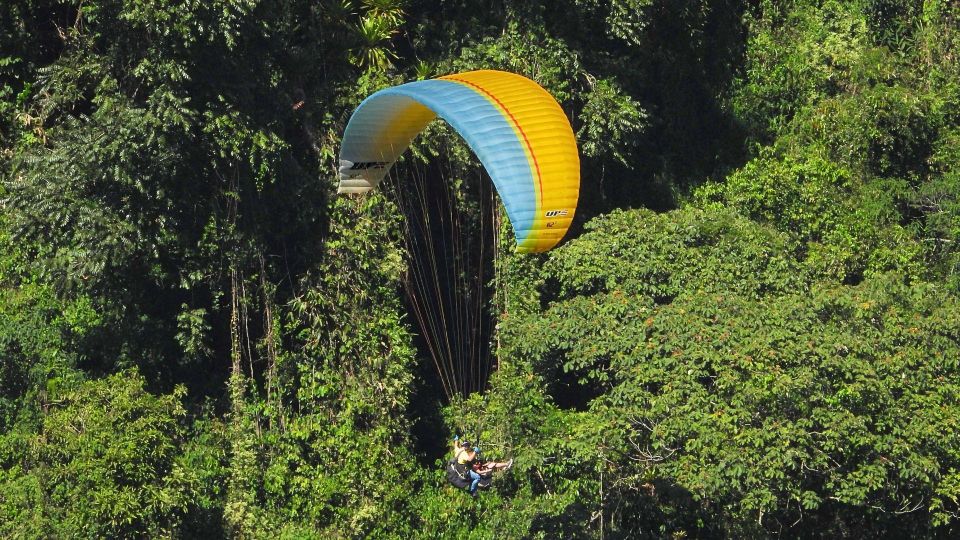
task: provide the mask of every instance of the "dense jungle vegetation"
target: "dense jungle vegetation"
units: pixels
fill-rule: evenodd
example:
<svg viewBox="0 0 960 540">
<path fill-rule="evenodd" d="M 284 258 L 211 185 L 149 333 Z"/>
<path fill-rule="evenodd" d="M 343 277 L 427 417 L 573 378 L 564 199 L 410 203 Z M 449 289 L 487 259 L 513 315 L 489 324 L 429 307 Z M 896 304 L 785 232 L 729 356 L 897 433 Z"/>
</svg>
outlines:
<svg viewBox="0 0 960 540">
<path fill-rule="evenodd" d="M 960 4 L 951 0 L 196 0 L 5 0 L 0 9 L 0 538 L 867 538 L 943 538 L 960 536 Z M 488 336 L 496 365 L 485 390 L 453 404 L 437 391 L 437 376 L 420 343 L 402 289 L 409 254 L 399 236 L 404 215 L 387 194 L 336 197 L 338 140 L 356 104 L 378 88 L 481 67 L 521 73 L 543 85 L 563 105 L 577 136 L 583 168 L 576 224 L 562 245 L 543 255 L 517 255 L 502 247 L 488 310 L 497 327 Z M 457 432 L 485 442 L 485 453 L 517 462 L 476 500 L 445 483 L 442 463 Z M 438 126 L 405 157 L 405 168 L 443 160 L 453 177 L 484 179 L 480 165 L 451 130 Z"/>
</svg>

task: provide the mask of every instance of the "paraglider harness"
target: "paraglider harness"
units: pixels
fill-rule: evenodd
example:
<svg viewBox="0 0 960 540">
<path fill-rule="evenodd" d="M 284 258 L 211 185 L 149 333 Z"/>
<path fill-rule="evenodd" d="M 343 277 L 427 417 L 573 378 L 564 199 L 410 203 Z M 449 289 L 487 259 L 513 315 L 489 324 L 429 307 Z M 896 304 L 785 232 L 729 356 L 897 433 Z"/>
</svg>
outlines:
<svg viewBox="0 0 960 540">
<path fill-rule="evenodd" d="M 470 475 L 471 463 L 463 464 L 458 461 L 459 452 L 447 462 L 446 473 L 447 480 L 456 487 L 462 489 L 469 489 L 472 482 Z M 489 488 L 492 482 L 492 474 L 488 473 L 486 474 L 480 474 L 481 478 L 478 484 L 478 489 L 482 489 Z"/>
</svg>

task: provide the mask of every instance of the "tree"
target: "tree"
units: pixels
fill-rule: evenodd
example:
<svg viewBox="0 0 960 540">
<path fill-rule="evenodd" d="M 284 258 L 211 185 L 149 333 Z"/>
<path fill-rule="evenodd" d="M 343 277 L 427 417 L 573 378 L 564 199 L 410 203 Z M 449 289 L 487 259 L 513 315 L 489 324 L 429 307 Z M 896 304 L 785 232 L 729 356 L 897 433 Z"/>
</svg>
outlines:
<svg viewBox="0 0 960 540">
<path fill-rule="evenodd" d="M 14 519 L 0 522 L 4 535 L 37 538 L 53 536 L 90 537 L 172 536 L 180 534 L 188 522 L 194 531 L 217 530 L 216 513 L 206 495 L 216 489 L 224 468 L 215 448 L 224 441 L 201 447 L 202 435 L 187 431 L 182 387 L 167 396 L 154 396 L 143 390 L 144 380 L 134 372 L 120 372 L 104 379 L 84 382 L 69 373 L 49 381 L 45 395 L 39 397 L 34 415 L 36 426 L 23 422 L 0 439 L 2 462 L 0 505 L 4 515 Z M 185 442 L 189 433 L 195 437 L 194 442 Z"/>
<path fill-rule="evenodd" d="M 542 306 L 510 319 L 503 333 L 512 354 L 530 364 L 543 381 L 543 391 L 572 418 L 558 434 L 538 427 L 524 435 L 544 447 L 566 441 L 562 470 L 547 461 L 535 466 L 557 485 L 590 475 L 599 481 L 591 460 L 576 450 L 581 443 L 606 457 L 604 503 L 611 513 L 611 531 L 653 531 L 649 513 L 624 511 L 652 498 L 658 509 L 682 507 L 691 498 L 710 510 L 706 527 L 732 535 L 756 535 L 792 526 L 838 535 L 903 531 L 942 533 L 953 528 L 953 476 L 956 437 L 933 437 L 932 433 L 952 433 L 960 389 L 954 385 L 960 339 L 955 296 L 933 284 L 906 285 L 899 274 L 878 275 L 854 287 L 835 284 L 797 257 L 791 239 L 720 211 L 683 211 L 657 216 L 644 212 L 614 213 L 589 225 L 589 232 L 552 254 L 538 281 Z M 573 419 L 587 414 L 594 445 Z"/>
</svg>

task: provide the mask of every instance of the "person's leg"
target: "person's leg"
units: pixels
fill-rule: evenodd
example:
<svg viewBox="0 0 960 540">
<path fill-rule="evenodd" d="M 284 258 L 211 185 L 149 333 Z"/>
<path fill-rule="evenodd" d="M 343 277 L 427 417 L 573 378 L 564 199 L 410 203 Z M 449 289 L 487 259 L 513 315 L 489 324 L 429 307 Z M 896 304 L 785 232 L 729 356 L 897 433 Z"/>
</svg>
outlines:
<svg viewBox="0 0 960 540">
<path fill-rule="evenodd" d="M 473 494 L 476 492 L 478 483 L 482 477 L 476 472 L 470 469 L 469 473 L 472 480 L 469 490 L 470 493 Z"/>
</svg>

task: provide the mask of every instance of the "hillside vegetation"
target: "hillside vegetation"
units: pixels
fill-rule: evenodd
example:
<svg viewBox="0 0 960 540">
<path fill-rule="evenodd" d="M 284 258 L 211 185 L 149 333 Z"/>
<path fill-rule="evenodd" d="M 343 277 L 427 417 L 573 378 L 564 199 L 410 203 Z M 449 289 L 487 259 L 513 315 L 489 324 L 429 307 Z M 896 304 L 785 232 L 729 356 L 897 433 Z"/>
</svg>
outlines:
<svg viewBox="0 0 960 540">
<path fill-rule="evenodd" d="M 519 2 L 500 0 L 10 0 L 0 3 L 0 538 L 866 538 L 948 538 L 960 535 L 960 4 L 949 0 L 542 0 Z M 453 401 L 444 395 L 403 291 L 411 255 L 403 238 L 404 212 L 387 191 L 354 198 L 336 196 L 338 144 L 350 114 L 365 96 L 390 85 L 473 69 L 499 69 L 529 76 L 557 98 L 577 134 L 583 173 L 577 219 L 563 244 L 544 255 L 516 255 L 505 223 L 486 305 L 493 370 L 485 390 Z M 397 176 L 438 167 L 456 186 L 487 182 L 480 164 L 453 130 L 435 124 L 397 167 Z M 445 483 L 443 466 L 455 433 L 479 441 L 488 456 L 516 459 L 477 500 Z"/>
</svg>

